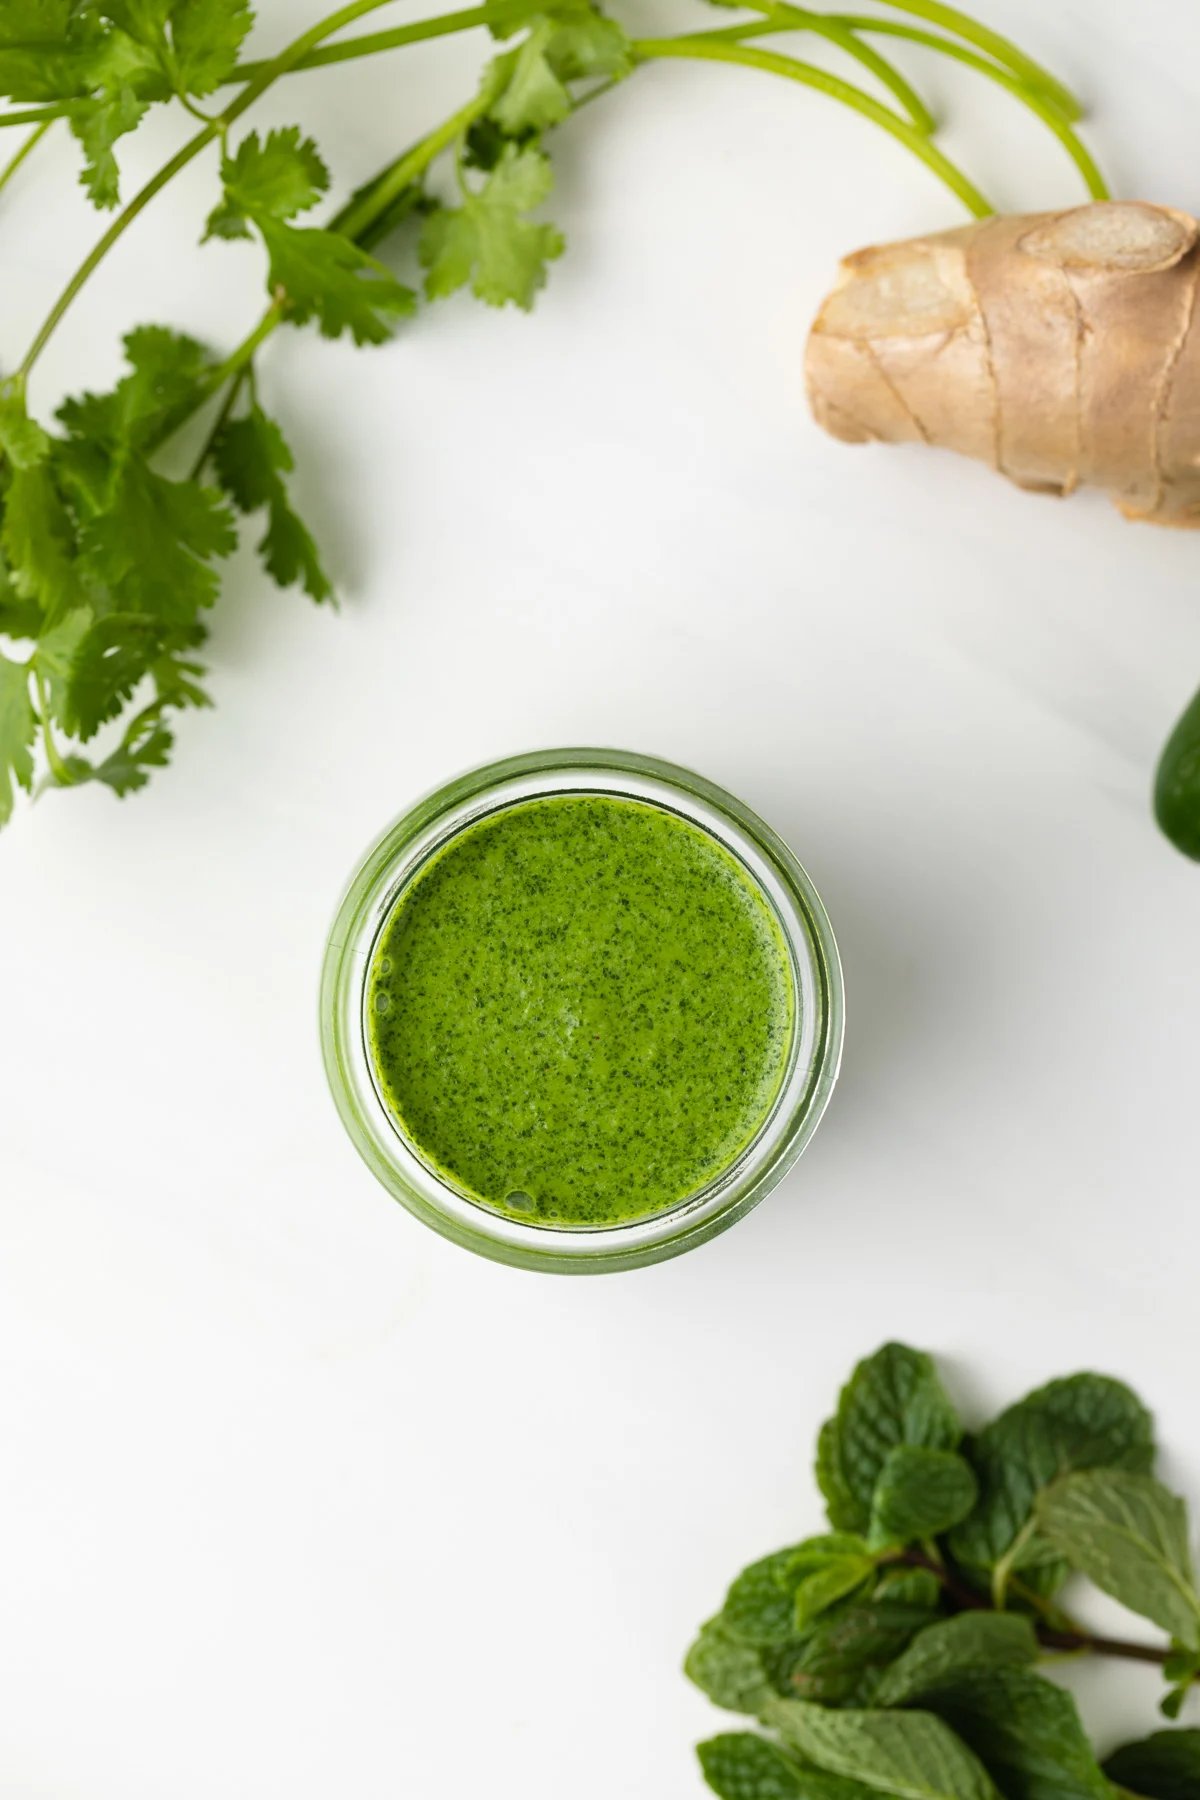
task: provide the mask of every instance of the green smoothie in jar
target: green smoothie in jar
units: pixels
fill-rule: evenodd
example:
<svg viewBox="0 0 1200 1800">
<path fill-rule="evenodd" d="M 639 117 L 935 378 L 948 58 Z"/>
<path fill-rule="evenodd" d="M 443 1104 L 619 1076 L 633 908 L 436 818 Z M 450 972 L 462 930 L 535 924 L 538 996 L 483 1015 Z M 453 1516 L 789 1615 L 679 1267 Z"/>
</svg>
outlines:
<svg viewBox="0 0 1200 1800">
<path fill-rule="evenodd" d="M 792 967 L 779 922 L 755 879 L 713 835 L 666 808 L 627 797 L 560 793 L 504 807 L 465 829 L 435 854 L 399 896 L 372 949 L 366 988 L 366 1047 L 381 1102 L 426 1167 L 483 1207 L 540 1226 L 596 1228 L 631 1223 L 679 1206 L 736 1163 L 764 1126 L 783 1084 L 798 1009 Z"/>
</svg>

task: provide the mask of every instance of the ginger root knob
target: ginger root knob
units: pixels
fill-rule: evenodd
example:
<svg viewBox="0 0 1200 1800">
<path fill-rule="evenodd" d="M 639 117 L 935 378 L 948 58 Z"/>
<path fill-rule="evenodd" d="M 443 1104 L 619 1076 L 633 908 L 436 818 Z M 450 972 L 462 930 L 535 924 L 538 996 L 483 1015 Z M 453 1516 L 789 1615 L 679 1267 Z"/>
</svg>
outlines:
<svg viewBox="0 0 1200 1800">
<path fill-rule="evenodd" d="M 984 461 L 1022 487 L 1065 496 L 1082 483 L 1105 489 L 1127 517 L 1164 525 L 1200 528 L 1200 255 L 1198 222 L 1180 211 L 1142 203 L 1096 203 L 1064 212 L 990 218 L 955 231 L 859 251 L 846 259 L 812 329 L 806 354 L 810 405 L 819 424 L 843 441 L 926 442 Z"/>
</svg>

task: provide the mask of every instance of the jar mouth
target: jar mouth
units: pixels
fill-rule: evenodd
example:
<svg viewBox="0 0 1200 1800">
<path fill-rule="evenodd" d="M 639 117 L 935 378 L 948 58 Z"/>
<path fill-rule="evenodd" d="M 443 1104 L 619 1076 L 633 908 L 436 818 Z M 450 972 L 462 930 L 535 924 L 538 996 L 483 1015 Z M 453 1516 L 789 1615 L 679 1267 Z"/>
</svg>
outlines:
<svg viewBox="0 0 1200 1800">
<path fill-rule="evenodd" d="M 471 771 L 428 796 L 389 827 L 364 858 L 339 908 L 326 950 L 321 999 L 321 1035 L 326 1068 L 338 1110 L 359 1152 L 392 1195 L 440 1233 L 477 1252 L 520 1266 L 582 1272 L 624 1268 L 674 1255 L 722 1230 L 758 1202 L 792 1165 L 815 1128 L 839 1071 L 843 1024 L 841 971 L 831 926 L 809 878 L 779 838 L 742 803 L 689 770 L 628 752 L 582 749 L 532 753 Z M 700 1187 L 653 1211 L 613 1221 L 577 1222 L 521 1217 L 472 1193 L 415 1140 L 388 1102 L 371 1047 L 367 1013 L 371 969 L 388 922 L 429 865 L 470 829 L 526 801 L 566 797 L 610 797 L 651 807 L 696 827 L 730 856 L 765 904 L 785 949 L 793 999 L 788 1042 L 774 1099 L 748 1141 Z"/>
</svg>

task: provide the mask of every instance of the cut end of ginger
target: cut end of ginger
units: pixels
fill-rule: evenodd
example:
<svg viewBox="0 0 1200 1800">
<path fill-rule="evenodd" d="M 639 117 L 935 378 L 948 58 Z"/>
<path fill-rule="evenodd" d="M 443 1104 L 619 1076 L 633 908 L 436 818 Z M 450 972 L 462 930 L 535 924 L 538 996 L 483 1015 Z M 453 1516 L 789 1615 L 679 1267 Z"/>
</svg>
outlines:
<svg viewBox="0 0 1200 1800">
<path fill-rule="evenodd" d="M 1026 489 L 1064 495 L 1085 484 L 1106 490 L 1126 516 L 1165 525 L 1200 528 L 1200 323 L 1197 319 L 1200 226 L 1186 213 L 1149 204 L 1100 202 L 1056 213 L 989 218 L 956 231 L 863 250 L 847 258 L 811 332 L 807 355 L 808 394 L 817 423 L 844 442 L 923 442 L 981 460 Z"/>
</svg>

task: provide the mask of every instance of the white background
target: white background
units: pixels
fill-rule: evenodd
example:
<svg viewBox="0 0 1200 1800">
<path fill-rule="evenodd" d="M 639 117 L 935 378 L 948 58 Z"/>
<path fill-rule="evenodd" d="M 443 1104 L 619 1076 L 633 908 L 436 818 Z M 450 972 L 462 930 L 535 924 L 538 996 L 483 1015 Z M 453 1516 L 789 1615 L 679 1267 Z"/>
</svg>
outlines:
<svg viewBox="0 0 1200 1800">
<path fill-rule="evenodd" d="M 961 222 L 956 203 L 895 144 L 818 96 L 742 69 L 651 67 L 557 135 L 555 216 L 571 242 L 532 318 L 455 299 L 372 353 L 280 333 L 263 360 L 263 389 L 298 451 L 297 488 L 344 592 L 340 615 L 266 586 L 247 552 L 235 561 L 214 623 L 212 712 L 184 722 L 173 768 L 124 805 L 100 791 L 47 796 L 0 838 L 0 1789 L 8 1800 L 465 1800 L 476 1793 L 533 1800 L 699 1800 L 691 1743 L 724 1723 L 676 1672 L 689 1637 L 740 1565 L 818 1525 L 811 1441 L 852 1361 L 892 1334 L 935 1349 L 970 1419 L 1054 1375 L 1093 1365 L 1131 1379 L 1158 1412 L 1168 1477 L 1200 1501 L 1197 1118 L 1200 876 L 1154 833 L 1146 799 L 1157 748 L 1200 677 L 1198 542 L 1122 522 L 1098 495 L 1056 505 L 940 454 L 843 448 L 818 434 L 802 400 L 803 335 L 840 255 L 861 243 Z M 850 1014 L 843 1081 L 817 1140 L 782 1188 L 732 1233 L 676 1262 L 632 1275 L 564 1281 L 488 1265 L 430 1235 L 376 1187 L 339 1128 L 318 1063 L 314 994 L 327 920 L 364 844 L 417 794 L 465 766 L 530 746 L 624 744 L 695 766 L 745 799 L 785 834 L 823 892 L 844 950 Z M 1200 13 L 1185 0 L 989 0 L 985 12 L 1087 93 L 1096 145 L 1120 193 L 1199 207 Z M 259 312 L 261 264 L 253 246 L 194 247 L 215 183 L 211 162 L 191 168 L 109 260 L 38 370 L 34 407 L 117 375 L 121 330 L 166 321 L 228 349 Z M 345 190 L 462 101 L 486 47 L 478 36 L 290 80 L 254 117 L 312 128 Z M 0 345 L 10 367 L 96 229 L 66 144 L 47 144 L 1 201 Z M 1059 149 L 997 92 L 918 55 L 908 62 L 952 121 L 946 140 L 1001 206 L 1070 204 L 1079 188 Z M 1077 1682 L 1100 1742 L 1153 1725 L 1154 1675 L 1119 1668 Z M 185 122 L 163 116 L 124 155 L 128 193 L 184 137 Z M 311 0 L 263 5 L 264 49 L 319 15 Z M 637 27 L 711 18 L 633 5 Z"/>
</svg>

